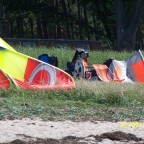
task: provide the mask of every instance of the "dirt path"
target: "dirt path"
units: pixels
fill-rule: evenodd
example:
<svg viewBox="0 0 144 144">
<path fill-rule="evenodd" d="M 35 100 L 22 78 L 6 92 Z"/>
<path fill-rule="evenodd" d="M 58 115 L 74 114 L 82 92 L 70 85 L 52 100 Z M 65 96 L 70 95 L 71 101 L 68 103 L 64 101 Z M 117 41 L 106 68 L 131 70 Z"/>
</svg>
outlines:
<svg viewBox="0 0 144 144">
<path fill-rule="evenodd" d="M 136 123 L 124 123 L 119 122 L 115 123 L 109 122 L 103 122 L 97 121 L 93 123 L 88 121 L 86 122 L 81 122 L 63 121 L 55 122 L 49 121 L 45 122 L 39 119 L 32 120 L 27 118 L 20 120 L 10 120 L 0 121 L 0 143 L 9 143 L 18 144 L 27 143 L 52 144 L 65 144 L 69 143 L 74 144 L 78 143 L 85 144 L 89 143 L 90 144 L 96 143 L 103 144 L 111 144 L 116 143 L 114 144 L 127 143 L 144 143 L 144 123 L 142 122 Z"/>
</svg>

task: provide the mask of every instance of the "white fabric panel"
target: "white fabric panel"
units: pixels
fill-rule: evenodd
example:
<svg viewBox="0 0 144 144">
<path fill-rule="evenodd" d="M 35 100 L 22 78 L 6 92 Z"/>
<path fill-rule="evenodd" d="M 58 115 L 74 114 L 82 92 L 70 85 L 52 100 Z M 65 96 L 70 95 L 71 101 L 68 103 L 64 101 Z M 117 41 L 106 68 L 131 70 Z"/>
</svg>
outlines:
<svg viewBox="0 0 144 144">
<path fill-rule="evenodd" d="M 123 83 L 124 82 L 133 82 L 129 77 L 128 79 L 127 72 L 127 63 L 124 61 L 113 60 L 109 67 L 110 73 L 109 71 L 109 76 L 110 74 L 111 78 L 116 79 L 112 76 L 115 76 L 111 74 L 113 74 L 116 67 L 118 67 L 120 76 L 120 79 L 124 79 Z"/>
</svg>

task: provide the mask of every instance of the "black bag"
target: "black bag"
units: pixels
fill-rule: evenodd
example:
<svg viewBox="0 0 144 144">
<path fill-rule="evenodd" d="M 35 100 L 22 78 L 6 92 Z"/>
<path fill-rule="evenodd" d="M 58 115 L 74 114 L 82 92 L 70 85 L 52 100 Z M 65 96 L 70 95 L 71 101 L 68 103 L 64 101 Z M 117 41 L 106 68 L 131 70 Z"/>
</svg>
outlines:
<svg viewBox="0 0 144 144">
<path fill-rule="evenodd" d="M 58 67 L 58 61 L 57 56 L 50 56 L 49 59 L 49 63 L 54 66 Z"/>
</svg>

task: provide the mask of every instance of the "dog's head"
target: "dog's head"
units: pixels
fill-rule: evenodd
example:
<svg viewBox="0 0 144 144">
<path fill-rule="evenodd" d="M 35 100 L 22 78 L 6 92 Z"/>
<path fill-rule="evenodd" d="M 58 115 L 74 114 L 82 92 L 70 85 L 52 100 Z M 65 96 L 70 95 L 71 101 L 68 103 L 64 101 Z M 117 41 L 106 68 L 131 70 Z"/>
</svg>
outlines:
<svg viewBox="0 0 144 144">
<path fill-rule="evenodd" d="M 77 48 L 74 56 L 72 60 L 72 61 L 74 64 L 76 60 L 79 59 L 84 59 L 89 57 L 89 53 L 87 52 L 83 49 L 78 48 L 78 50 Z"/>
<path fill-rule="evenodd" d="M 78 48 L 77 50 L 76 48 L 76 53 L 75 54 L 77 58 L 82 58 L 83 59 L 89 57 L 89 53 L 87 52 L 83 49 Z"/>
</svg>

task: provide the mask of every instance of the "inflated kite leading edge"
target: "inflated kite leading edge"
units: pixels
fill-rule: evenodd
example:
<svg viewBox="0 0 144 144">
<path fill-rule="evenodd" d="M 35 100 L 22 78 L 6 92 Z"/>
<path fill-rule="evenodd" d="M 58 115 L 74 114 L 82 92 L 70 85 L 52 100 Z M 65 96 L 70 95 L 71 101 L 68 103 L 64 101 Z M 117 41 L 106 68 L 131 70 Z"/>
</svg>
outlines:
<svg viewBox="0 0 144 144">
<path fill-rule="evenodd" d="M 44 62 L 43 62 L 31 57 L 15 51 L 11 46 L 7 44 L 4 40 L 0 39 L 0 73 L 0 87 L 8 88 L 10 87 L 10 81 L 9 77 L 11 77 L 13 81 L 14 84 L 19 87 L 25 89 L 36 89 L 41 90 L 60 89 L 71 89 L 75 87 L 75 83 L 72 77 L 68 74 L 62 70 L 58 68 Z M 8 84 L 7 82 L 8 86 L 2 85 L 3 81 L 5 81 L 6 79 L 9 83 Z"/>
</svg>

